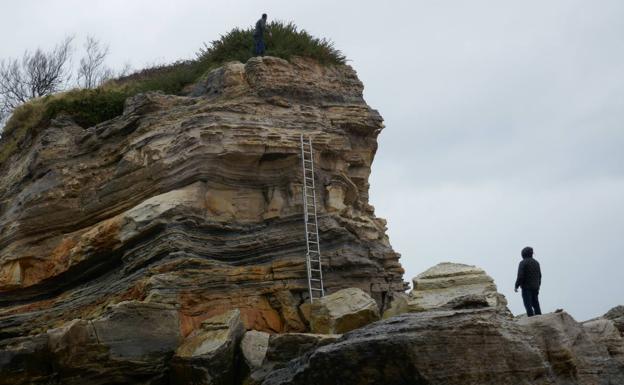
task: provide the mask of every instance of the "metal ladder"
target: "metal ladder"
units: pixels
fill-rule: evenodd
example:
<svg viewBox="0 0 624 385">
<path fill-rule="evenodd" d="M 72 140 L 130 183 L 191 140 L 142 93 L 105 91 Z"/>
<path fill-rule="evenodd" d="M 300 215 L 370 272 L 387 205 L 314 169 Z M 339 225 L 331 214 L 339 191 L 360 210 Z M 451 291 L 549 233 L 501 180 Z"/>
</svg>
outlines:
<svg viewBox="0 0 624 385">
<path fill-rule="evenodd" d="M 300 137 L 301 145 L 301 152 L 303 176 L 303 197 L 306 249 L 306 261 L 309 293 L 311 302 L 324 296 L 324 292 L 320 246 L 320 240 L 318 232 L 317 210 L 317 206 L 315 190 L 314 167 L 314 158 L 311 138 L 308 136 L 306 141 L 302 133 Z"/>
</svg>

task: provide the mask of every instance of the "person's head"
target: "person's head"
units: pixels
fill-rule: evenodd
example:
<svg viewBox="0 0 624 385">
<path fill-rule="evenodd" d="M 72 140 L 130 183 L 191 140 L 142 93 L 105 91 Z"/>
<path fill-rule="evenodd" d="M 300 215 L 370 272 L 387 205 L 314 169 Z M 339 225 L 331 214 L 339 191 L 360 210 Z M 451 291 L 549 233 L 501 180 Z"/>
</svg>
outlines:
<svg viewBox="0 0 624 385">
<path fill-rule="evenodd" d="M 529 258 L 533 256 L 533 251 L 532 247 L 526 247 L 522 249 L 521 254 L 522 258 Z"/>
<path fill-rule="evenodd" d="M 267 14 L 265 13 L 262 14 L 262 19 L 266 19 L 265 20 L 267 19 Z"/>
</svg>

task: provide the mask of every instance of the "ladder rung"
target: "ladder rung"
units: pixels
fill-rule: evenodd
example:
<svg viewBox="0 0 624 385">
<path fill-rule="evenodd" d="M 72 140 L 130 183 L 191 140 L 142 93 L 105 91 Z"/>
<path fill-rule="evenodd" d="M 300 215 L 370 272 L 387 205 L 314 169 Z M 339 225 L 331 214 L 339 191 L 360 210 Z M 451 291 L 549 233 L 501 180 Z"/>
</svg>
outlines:
<svg viewBox="0 0 624 385">
<path fill-rule="evenodd" d="M 306 237 L 306 243 L 307 251 L 306 256 L 308 267 L 308 281 L 311 300 L 318 299 L 322 297 L 324 293 L 322 278 L 322 266 L 320 248 L 320 239 L 318 230 L 317 215 L 314 167 L 314 158 L 312 141 L 309 136 L 305 141 L 303 134 L 300 135 L 302 160 L 304 193 L 304 214 Z"/>
</svg>

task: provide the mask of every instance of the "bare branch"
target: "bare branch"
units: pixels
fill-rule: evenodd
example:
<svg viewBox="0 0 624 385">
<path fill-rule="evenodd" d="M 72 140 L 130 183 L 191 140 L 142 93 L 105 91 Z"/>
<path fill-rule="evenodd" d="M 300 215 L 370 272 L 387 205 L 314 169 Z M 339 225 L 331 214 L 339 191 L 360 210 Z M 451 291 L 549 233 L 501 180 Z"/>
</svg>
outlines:
<svg viewBox="0 0 624 385">
<path fill-rule="evenodd" d="M 109 47 L 102 44 L 92 36 L 88 36 L 84 45 L 85 51 L 85 56 L 81 58 L 78 70 L 78 83 L 81 87 L 88 88 L 94 88 L 100 85 L 105 81 L 113 77 L 114 73 L 110 68 L 104 66 L 104 62 L 109 52 Z"/>
<path fill-rule="evenodd" d="M 51 94 L 62 90 L 66 85 L 70 77 L 68 65 L 71 55 L 71 49 L 72 37 L 67 37 L 51 51 L 47 52 L 38 49 L 33 53 L 26 51 L 20 60 L 16 59 L 4 60 L 0 62 L 0 109 L 5 119 L 15 108 L 31 99 Z"/>
</svg>

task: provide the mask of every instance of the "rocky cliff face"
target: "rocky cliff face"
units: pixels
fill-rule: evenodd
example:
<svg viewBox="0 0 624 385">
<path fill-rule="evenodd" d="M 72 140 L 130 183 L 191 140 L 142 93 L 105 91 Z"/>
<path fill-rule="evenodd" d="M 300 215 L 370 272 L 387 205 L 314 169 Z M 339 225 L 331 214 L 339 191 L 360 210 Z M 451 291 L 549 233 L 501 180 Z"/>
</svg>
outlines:
<svg viewBox="0 0 624 385">
<path fill-rule="evenodd" d="M 155 93 L 143 94 L 128 100 L 122 116 L 85 130 L 62 117 L 2 166 L 0 181 L 0 338 L 16 337 L 56 327 L 74 319 L 93 319 L 102 315 L 109 306 L 128 300 L 175 306 L 183 337 L 196 329 L 203 319 L 237 308 L 246 327 L 266 331 L 304 331 L 306 327 L 297 307 L 306 299 L 299 137 L 301 133 L 312 136 L 316 152 L 320 231 L 328 291 L 357 286 L 370 294 L 383 306 L 389 293 L 404 290 L 401 266 L 385 235 L 385 221 L 375 217 L 368 200 L 368 177 L 377 145 L 376 138 L 383 126 L 381 116 L 362 100 L 363 85 L 349 66 L 322 66 L 311 60 L 297 59 L 290 61 L 267 57 L 225 65 L 188 90 L 189 96 L 181 97 Z"/>
</svg>

